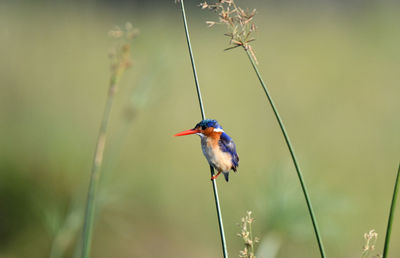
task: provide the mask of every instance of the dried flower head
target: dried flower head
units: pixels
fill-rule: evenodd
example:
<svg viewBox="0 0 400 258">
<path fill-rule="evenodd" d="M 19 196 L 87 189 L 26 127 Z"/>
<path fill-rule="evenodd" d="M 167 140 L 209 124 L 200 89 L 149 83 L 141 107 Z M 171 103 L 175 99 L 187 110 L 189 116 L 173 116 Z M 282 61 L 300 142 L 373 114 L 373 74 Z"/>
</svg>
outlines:
<svg viewBox="0 0 400 258">
<path fill-rule="evenodd" d="M 378 235 L 374 229 L 373 229 L 368 232 L 364 234 L 364 241 L 365 243 L 362 250 L 362 257 L 368 257 L 369 254 L 375 250 L 375 246 L 377 239 Z M 379 257 L 381 256 L 377 255 L 373 257 Z"/>
<path fill-rule="evenodd" d="M 224 50 L 233 49 L 239 47 L 243 47 L 246 51 L 248 50 L 256 61 L 257 61 L 254 50 L 249 43 L 255 40 L 253 36 L 256 29 L 255 22 L 254 24 L 253 19 L 256 13 L 255 8 L 251 11 L 243 9 L 237 6 L 234 0 L 220 0 L 213 3 L 204 2 L 199 5 L 203 9 L 208 9 L 216 12 L 219 18 L 218 21 L 206 21 L 207 25 L 210 27 L 216 24 L 226 24 L 229 32 L 224 35 L 230 38 L 230 43 L 232 46 Z"/>
<path fill-rule="evenodd" d="M 109 31 L 108 34 L 111 37 L 117 39 L 121 37 L 122 37 L 124 32 L 117 26 L 116 25 L 114 29 Z"/>
<path fill-rule="evenodd" d="M 116 84 L 121 76 L 124 72 L 131 64 L 131 46 L 132 40 L 138 35 L 138 30 L 133 27 L 131 23 L 126 23 L 124 30 L 117 26 L 112 30 L 109 31 L 108 34 L 115 41 L 113 45 L 109 51 L 109 57 L 111 61 L 111 75 L 112 73 L 111 79 L 113 84 Z"/>
<path fill-rule="evenodd" d="M 255 258 L 254 249 L 255 244 L 259 242 L 258 238 L 253 238 L 252 233 L 252 223 L 254 222 L 254 218 L 251 217 L 252 212 L 251 211 L 247 211 L 246 216 L 241 218 L 240 227 L 241 227 L 241 231 L 237 235 L 243 239 L 244 243 L 244 249 L 239 252 L 239 257 L 248 258 Z"/>
</svg>

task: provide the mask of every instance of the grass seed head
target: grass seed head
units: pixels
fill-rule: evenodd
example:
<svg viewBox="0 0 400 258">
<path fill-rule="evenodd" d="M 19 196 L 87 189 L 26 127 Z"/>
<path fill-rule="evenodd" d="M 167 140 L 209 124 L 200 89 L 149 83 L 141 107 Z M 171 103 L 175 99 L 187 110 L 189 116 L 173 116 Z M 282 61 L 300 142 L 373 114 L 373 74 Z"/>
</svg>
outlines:
<svg viewBox="0 0 400 258">
<path fill-rule="evenodd" d="M 369 257 L 369 254 L 375 250 L 375 247 L 378 235 L 379 234 L 373 229 L 363 235 L 364 239 L 364 245 L 362 249 L 362 257 Z M 372 256 L 375 257 L 380 257 L 380 255 L 375 255 L 377 256 Z"/>
<path fill-rule="evenodd" d="M 254 48 L 249 44 L 256 39 L 252 36 L 256 30 L 256 26 L 253 20 L 256 13 L 255 8 L 251 11 L 243 9 L 237 6 L 234 0 L 220 0 L 215 2 L 211 3 L 204 2 L 200 4 L 201 9 L 206 9 L 214 11 L 218 16 L 218 21 L 207 21 L 206 23 L 210 28 L 216 24 L 225 24 L 228 29 L 228 33 L 223 34 L 230 38 L 229 44 L 232 45 L 224 50 L 235 49 L 233 48 L 242 47 L 252 55 L 257 63 Z"/>
<path fill-rule="evenodd" d="M 249 211 L 248 211 L 245 216 L 241 218 L 240 226 L 241 230 L 237 235 L 241 238 L 243 239 L 244 247 L 239 253 L 239 257 L 248 258 L 255 258 L 254 250 L 255 244 L 259 242 L 258 238 L 253 238 L 252 231 L 252 223 L 254 222 L 254 218 L 251 216 L 253 212 Z"/>
<path fill-rule="evenodd" d="M 109 56 L 111 63 L 111 79 L 113 84 L 116 84 L 126 69 L 130 67 L 132 63 L 131 56 L 131 45 L 132 41 L 138 34 L 138 30 L 133 27 L 131 23 L 126 23 L 123 31 L 118 25 L 112 30 L 109 31 L 108 34 L 114 41 L 113 45 L 109 51 Z"/>
</svg>

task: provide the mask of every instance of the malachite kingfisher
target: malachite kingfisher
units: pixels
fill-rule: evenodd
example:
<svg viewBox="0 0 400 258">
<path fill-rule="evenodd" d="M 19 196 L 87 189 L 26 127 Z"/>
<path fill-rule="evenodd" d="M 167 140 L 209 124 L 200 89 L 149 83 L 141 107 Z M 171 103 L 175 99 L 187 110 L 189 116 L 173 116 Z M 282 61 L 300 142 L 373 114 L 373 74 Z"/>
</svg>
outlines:
<svg viewBox="0 0 400 258">
<path fill-rule="evenodd" d="M 218 173 L 211 177 L 211 181 L 217 178 L 219 174 L 223 173 L 226 181 L 229 182 L 229 173 L 231 169 L 236 172 L 239 164 L 239 157 L 236 151 L 236 146 L 232 139 L 229 135 L 225 133 L 223 129 L 216 120 L 205 119 L 200 122 L 192 129 L 186 130 L 176 134 L 173 136 L 181 136 L 193 134 L 198 134 L 201 138 L 201 145 L 203 153 L 209 163 Z"/>
</svg>

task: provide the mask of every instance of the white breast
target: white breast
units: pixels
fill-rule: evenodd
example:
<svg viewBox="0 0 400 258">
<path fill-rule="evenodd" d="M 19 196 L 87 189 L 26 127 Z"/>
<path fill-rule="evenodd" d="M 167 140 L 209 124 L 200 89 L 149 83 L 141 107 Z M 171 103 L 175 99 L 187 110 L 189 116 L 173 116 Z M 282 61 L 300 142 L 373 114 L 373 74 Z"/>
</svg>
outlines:
<svg viewBox="0 0 400 258">
<path fill-rule="evenodd" d="M 229 153 L 221 151 L 220 148 L 212 148 L 213 143 L 213 139 L 204 137 L 201 137 L 201 142 L 203 153 L 208 161 L 214 168 L 218 170 L 218 172 L 229 172 L 232 166 L 231 156 Z"/>
</svg>

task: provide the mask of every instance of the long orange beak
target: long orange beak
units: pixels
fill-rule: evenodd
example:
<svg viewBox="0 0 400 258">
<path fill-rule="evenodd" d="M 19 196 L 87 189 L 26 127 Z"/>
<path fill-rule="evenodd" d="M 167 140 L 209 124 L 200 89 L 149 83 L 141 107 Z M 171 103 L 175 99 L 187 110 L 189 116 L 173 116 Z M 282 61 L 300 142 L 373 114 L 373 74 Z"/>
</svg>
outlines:
<svg viewBox="0 0 400 258">
<path fill-rule="evenodd" d="M 176 134 L 173 136 L 181 136 L 194 134 L 199 133 L 199 130 L 191 129 L 187 130 L 186 130 Z"/>
</svg>

